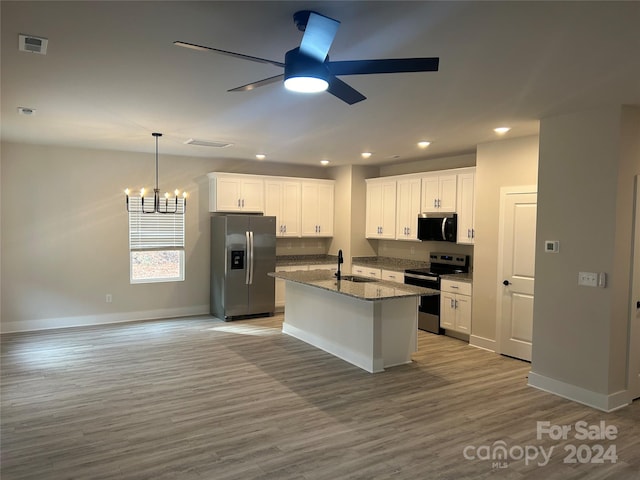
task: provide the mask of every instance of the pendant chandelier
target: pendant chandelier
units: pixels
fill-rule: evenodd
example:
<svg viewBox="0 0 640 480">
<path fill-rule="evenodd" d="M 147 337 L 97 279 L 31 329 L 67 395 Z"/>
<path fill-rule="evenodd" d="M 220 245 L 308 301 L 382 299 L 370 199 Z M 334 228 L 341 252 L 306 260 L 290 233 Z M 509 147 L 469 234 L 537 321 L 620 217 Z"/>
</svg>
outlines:
<svg viewBox="0 0 640 480">
<path fill-rule="evenodd" d="M 151 206 L 148 199 L 145 207 L 145 188 L 140 189 L 140 199 L 138 213 L 151 214 L 155 213 L 166 214 L 183 214 L 186 210 L 186 201 L 187 193 L 185 190 L 180 196 L 180 191 L 176 189 L 173 196 L 166 192 L 161 200 L 158 182 L 159 177 L 158 172 L 158 138 L 162 136 L 162 133 L 151 133 L 155 138 L 156 147 L 155 160 L 155 184 L 153 202 Z M 130 208 L 137 208 L 130 205 L 130 189 L 125 189 L 127 212 L 131 211 Z M 136 201 L 136 206 L 139 204 Z"/>
</svg>

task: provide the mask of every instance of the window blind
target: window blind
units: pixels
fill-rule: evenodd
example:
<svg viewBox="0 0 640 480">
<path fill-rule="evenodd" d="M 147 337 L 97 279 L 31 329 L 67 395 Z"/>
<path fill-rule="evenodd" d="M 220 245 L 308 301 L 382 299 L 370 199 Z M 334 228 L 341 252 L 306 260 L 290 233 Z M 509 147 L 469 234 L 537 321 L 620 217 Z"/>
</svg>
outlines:
<svg viewBox="0 0 640 480">
<path fill-rule="evenodd" d="M 141 197 L 129 197 L 129 234 L 130 250 L 161 250 L 184 249 L 184 202 L 183 198 L 178 198 L 178 214 L 164 214 L 160 213 L 146 214 L 141 213 Z M 153 207 L 153 197 L 145 197 L 145 208 Z M 169 199 L 169 208 L 171 209 L 173 201 Z M 163 197 L 160 203 L 164 203 Z M 175 199 L 173 205 L 175 207 Z"/>
</svg>

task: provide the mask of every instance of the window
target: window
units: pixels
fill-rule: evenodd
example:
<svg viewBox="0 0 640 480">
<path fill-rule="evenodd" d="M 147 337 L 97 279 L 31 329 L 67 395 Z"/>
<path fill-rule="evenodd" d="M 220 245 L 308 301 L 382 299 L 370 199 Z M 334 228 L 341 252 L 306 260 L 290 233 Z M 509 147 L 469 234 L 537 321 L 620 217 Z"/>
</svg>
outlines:
<svg viewBox="0 0 640 480">
<path fill-rule="evenodd" d="M 145 214 L 141 213 L 141 197 L 129 197 L 130 283 L 144 283 L 178 281 L 183 281 L 185 268 L 184 241 L 184 201 L 180 198 L 178 208 L 179 214 L 163 214 L 159 213 Z M 152 206 L 153 198 L 145 198 Z"/>
</svg>

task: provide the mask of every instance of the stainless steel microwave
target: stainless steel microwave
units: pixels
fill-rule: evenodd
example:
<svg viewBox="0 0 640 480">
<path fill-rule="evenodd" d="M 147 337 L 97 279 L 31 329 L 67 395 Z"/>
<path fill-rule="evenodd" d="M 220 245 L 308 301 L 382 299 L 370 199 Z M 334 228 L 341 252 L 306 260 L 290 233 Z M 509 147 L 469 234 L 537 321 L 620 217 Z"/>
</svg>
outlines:
<svg viewBox="0 0 640 480">
<path fill-rule="evenodd" d="M 457 242 L 457 215 L 454 213 L 423 213 L 418 218 L 418 239 L 424 241 L 438 241 Z"/>
</svg>

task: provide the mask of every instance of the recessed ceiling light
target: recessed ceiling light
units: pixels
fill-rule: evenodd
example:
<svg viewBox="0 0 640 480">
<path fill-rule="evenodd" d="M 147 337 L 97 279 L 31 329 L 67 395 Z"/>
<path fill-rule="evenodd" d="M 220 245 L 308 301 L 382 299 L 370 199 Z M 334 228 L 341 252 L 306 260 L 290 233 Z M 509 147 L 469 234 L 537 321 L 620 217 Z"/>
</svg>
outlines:
<svg viewBox="0 0 640 480">
<path fill-rule="evenodd" d="M 255 155 L 258 160 L 264 160 L 266 157 L 266 155 L 264 154 L 257 154 Z"/>
<path fill-rule="evenodd" d="M 322 160 L 319 162 L 323 165 L 328 165 L 329 163 L 329 161 L 327 160 Z"/>
<path fill-rule="evenodd" d="M 363 159 L 367 159 L 371 157 L 372 155 L 372 153 L 370 152 L 363 152 L 362 151 L 361 156 Z"/>
<path fill-rule="evenodd" d="M 510 127 L 496 127 L 498 128 L 494 128 L 494 132 L 495 132 L 500 135 L 502 135 L 510 131 Z"/>
<path fill-rule="evenodd" d="M 418 147 L 423 149 L 428 147 L 429 146 L 431 142 L 427 141 L 421 141 L 417 143 Z"/>
</svg>

